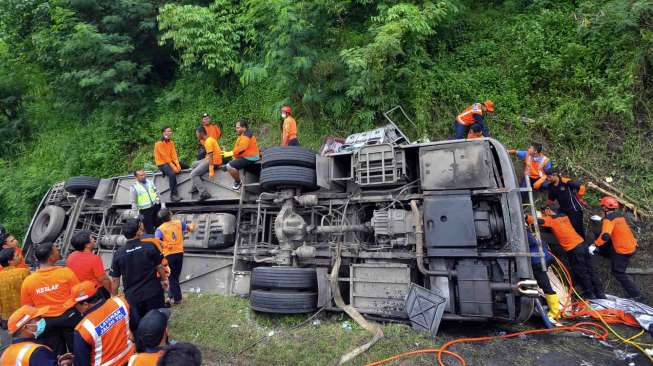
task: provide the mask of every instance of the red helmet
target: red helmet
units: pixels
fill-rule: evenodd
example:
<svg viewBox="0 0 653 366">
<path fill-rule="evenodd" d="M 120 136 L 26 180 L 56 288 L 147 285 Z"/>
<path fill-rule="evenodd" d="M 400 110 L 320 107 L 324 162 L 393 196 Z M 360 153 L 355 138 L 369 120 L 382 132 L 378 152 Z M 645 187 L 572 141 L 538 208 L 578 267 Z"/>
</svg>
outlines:
<svg viewBox="0 0 653 366">
<path fill-rule="evenodd" d="M 289 106 L 284 106 L 281 108 L 281 112 L 286 112 L 284 113 L 291 114 L 292 112 L 292 108 Z"/>
<path fill-rule="evenodd" d="M 611 209 L 615 209 L 619 208 L 619 203 L 614 197 L 610 196 L 605 196 L 601 198 L 600 202 L 600 206 L 603 208 Z"/>
</svg>

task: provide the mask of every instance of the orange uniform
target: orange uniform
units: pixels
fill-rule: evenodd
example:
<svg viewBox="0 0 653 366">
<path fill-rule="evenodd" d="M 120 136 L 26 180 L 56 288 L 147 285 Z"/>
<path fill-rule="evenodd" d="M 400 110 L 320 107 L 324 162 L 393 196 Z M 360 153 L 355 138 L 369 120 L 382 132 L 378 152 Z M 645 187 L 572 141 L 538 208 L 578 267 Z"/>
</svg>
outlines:
<svg viewBox="0 0 653 366">
<path fill-rule="evenodd" d="M 52 362 L 42 366 L 56 365 L 56 356 L 51 349 L 46 346 L 28 341 L 24 342 L 14 343 L 7 347 L 0 358 L 0 366 L 28 366 L 35 363 L 35 362 L 40 365 L 44 362 Z M 36 361 L 31 357 L 37 350 L 42 351 L 46 351 L 45 357 L 41 357 L 40 361 Z"/>
<path fill-rule="evenodd" d="M 206 157 L 208 160 L 208 155 L 212 152 L 212 159 L 209 163 L 213 165 L 222 165 L 222 153 L 221 149 L 218 144 L 216 139 L 210 136 L 204 141 L 204 145 L 206 152 Z"/>
<path fill-rule="evenodd" d="M 567 215 L 558 215 L 556 216 L 544 216 L 538 220 L 538 224 L 543 227 L 551 229 L 558 242 L 563 249 L 568 252 L 574 249 L 584 241 L 582 237 L 577 233 Z M 534 222 L 532 216 L 528 214 L 527 220 L 530 225 Z"/>
<path fill-rule="evenodd" d="M 126 364 L 135 351 L 129 328 L 129 306 L 126 300 L 121 297 L 113 297 L 96 309 L 85 315 L 75 328 L 75 332 L 78 333 L 89 347 L 90 351 L 90 359 L 93 365 L 122 365 Z"/>
<path fill-rule="evenodd" d="M 252 132 L 247 130 L 240 135 L 239 135 L 234 145 L 233 152 L 234 158 L 245 157 L 243 158 L 252 157 L 258 157 L 260 154 L 259 149 L 257 145 L 256 138 Z"/>
<path fill-rule="evenodd" d="M 293 139 L 297 139 L 297 132 L 296 121 L 292 116 L 288 115 L 283 121 L 282 132 L 282 146 L 288 146 L 288 142 Z"/>
<path fill-rule="evenodd" d="M 184 240 L 183 236 L 184 230 L 184 226 L 181 221 L 177 220 L 170 220 L 170 221 L 162 223 L 159 227 L 157 231 L 161 231 L 163 246 L 163 252 L 164 256 L 184 252 Z"/>
<path fill-rule="evenodd" d="M 180 168 L 180 164 L 176 150 L 176 146 L 173 140 L 161 139 L 155 143 L 154 152 L 154 157 L 156 166 L 170 164 L 174 165 L 176 168 Z"/>
<path fill-rule="evenodd" d="M 156 366 L 157 363 L 161 356 L 163 351 L 157 351 L 159 352 L 147 353 L 149 352 L 137 353 L 131 357 L 127 366 Z"/>
<path fill-rule="evenodd" d="M 74 305 L 74 301 L 70 301 L 70 294 L 71 288 L 79 282 L 75 274 L 69 268 L 61 267 L 50 267 L 40 269 L 28 276 L 24 281 L 21 287 L 21 305 L 30 305 L 38 308 L 47 306 L 50 309 L 42 316 L 47 317 L 55 317 L 62 314 Z"/>
<path fill-rule="evenodd" d="M 601 233 L 595 241 L 595 245 L 600 246 L 605 244 L 606 242 L 611 241 L 615 252 L 621 254 L 631 254 L 636 250 L 637 242 L 628 224 L 623 216 L 615 213 L 609 213 L 602 221 L 602 229 Z"/>
<path fill-rule="evenodd" d="M 204 126 L 208 136 L 214 138 L 216 141 L 220 139 L 221 135 L 221 131 L 219 127 L 217 125 L 213 124 L 209 124 L 206 126 Z"/>
<path fill-rule="evenodd" d="M 466 126 L 470 126 L 476 122 L 477 122 L 477 118 L 474 116 L 483 116 L 483 111 L 480 103 L 474 103 L 468 107 L 462 112 L 457 116 L 456 121 L 461 124 Z"/>
<path fill-rule="evenodd" d="M 472 132 L 471 130 L 468 132 L 467 139 L 473 139 L 482 138 L 483 136 L 483 135 L 482 131 L 477 133 Z"/>
</svg>

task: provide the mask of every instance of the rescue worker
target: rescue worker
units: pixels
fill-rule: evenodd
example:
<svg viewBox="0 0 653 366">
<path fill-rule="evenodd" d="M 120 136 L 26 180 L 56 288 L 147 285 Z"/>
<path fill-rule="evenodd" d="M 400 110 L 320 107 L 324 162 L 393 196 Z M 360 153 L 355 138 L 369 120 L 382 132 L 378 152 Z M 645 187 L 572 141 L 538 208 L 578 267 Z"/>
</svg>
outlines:
<svg viewBox="0 0 653 366">
<path fill-rule="evenodd" d="M 162 241 L 163 249 L 163 254 L 170 268 L 169 283 L 169 291 L 170 303 L 176 305 L 181 303 L 182 295 L 179 280 L 183 265 L 184 247 L 184 233 L 192 232 L 194 228 L 194 224 L 188 224 L 179 220 L 172 220 L 171 212 L 166 207 L 159 212 L 159 217 L 162 223 L 157 229 L 155 233 L 155 237 Z"/>
<path fill-rule="evenodd" d="M 157 366 L 202 366 L 202 355 L 199 349 L 191 343 L 179 342 L 165 348 L 158 362 Z"/>
<path fill-rule="evenodd" d="M 538 219 L 538 225 L 544 228 L 551 229 L 561 248 L 566 252 L 572 277 L 577 278 L 582 288 L 581 297 L 588 299 L 606 298 L 601 281 L 593 268 L 592 262 L 586 245 L 583 238 L 576 232 L 568 217 L 563 214 L 556 214 L 550 207 L 545 208 L 543 217 Z M 527 215 L 527 220 L 529 224 L 533 224 L 534 220 L 531 215 Z"/>
<path fill-rule="evenodd" d="M 531 186 L 533 190 L 538 190 L 546 187 L 548 183 L 546 180 L 546 169 L 550 169 L 552 166 L 550 159 L 542 153 L 543 148 L 541 144 L 537 143 L 532 143 L 529 147 L 527 151 L 510 149 L 507 153 L 516 155 L 520 159 L 524 160 L 524 175 L 530 179 Z M 521 186 L 525 188 L 526 184 L 525 179 L 521 181 Z"/>
<path fill-rule="evenodd" d="M 546 302 L 548 306 L 548 310 L 547 315 L 551 322 L 558 325 L 557 319 L 560 317 L 560 303 L 557 294 L 553 289 L 547 275 L 548 266 L 553 262 L 553 258 L 549 251 L 547 243 L 542 240 L 542 250 L 544 254 L 544 260 L 545 266 L 543 269 L 538 244 L 536 239 L 532 234 L 530 230 L 527 230 L 527 238 L 531 255 L 532 253 L 531 259 L 533 274 L 538 286 L 543 291 Z"/>
<path fill-rule="evenodd" d="M 177 189 L 177 174 L 183 169 L 189 168 L 186 165 L 180 162 L 177 154 L 175 142 L 172 139 L 173 132 L 171 127 L 167 126 L 162 128 L 162 136 L 160 140 L 155 143 L 154 150 L 154 155 L 155 163 L 161 172 L 168 177 L 170 193 L 170 198 L 172 202 L 177 202 L 181 200 L 181 198 L 178 194 Z"/>
<path fill-rule="evenodd" d="M 207 135 L 214 138 L 218 143 L 221 136 L 221 129 L 216 125 L 211 123 L 212 119 L 208 113 L 203 113 L 201 121 L 201 125 L 205 128 Z M 199 140 L 199 145 L 198 156 L 197 160 L 201 160 L 205 159 L 206 153 L 204 144 L 204 140 Z"/>
<path fill-rule="evenodd" d="M 471 139 L 482 138 L 483 136 L 482 126 L 478 123 L 474 123 L 470 128 L 466 138 Z"/>
<path fill-rule="evenodd" d="M 134 211 L 138 210 L 145 228 L 145 233 L 154 234 L 155 229 L 158 225 L 157 221 L 160 208 L 160 201 L 156 187 L 153 181 L 147 179 L 145 172 L 142 168 L 133 172 L 136 182 L 130 187 L 131 206 Z"/>
<path fill-rule="evenodd" d="M 291 116 L 292 112 L 292 108 L 289 106 L 284 106 L 281 108 L 282 126 L 282 141 L 281 146 L 300 146 L 299 142 L 297 138 L 297 128 L 295 119 Z"/>
<path fill-rule="evenodd" d="M 488 137 L 490 136 L 489 131 L 485 123 L 485 114 L 494 112 L 494 106 L 492 100 L 487 100 L 482 103 L 475 103 L 469 106 L 457 116 L 455 124 L 455 139 L 462 139 L 466 136 L 469 129 L 474 123 L 480 124 L 483 136 Z"/>
<path fill-rule="evenodd" d="M 594 254 L 598 249 L 600 254 L 610 258 L 611 264 L 611 271 L 614 277 L 618 280 L 625 291 L 628 297 L 636 301 L 645 302 L 646 298 L 641 293 L 637 286 L 626 273 L 630 260 L 637 248 L 637 242 L 624 216 L 616 211 L 619 207 L 619 203 L 613 196 L 603 196 L 600 202 L 604 215 L 602 222 L 601 232 L 593 243 L 589 248 L 589 253 Z"/>
<path fill-rule="evenodd" d="M 14 247 L 0 250 L 0 265 L 4 268 L 0 273 L 0 328 L 6 329 L 4 325 L 13 312 L 17 310 L 21 305 L 21 286 L 25 278 L 29 277 L 30 271 L 26 268 L 18 267 L 20 260 Z"/>
<path fill-rule="evenodd" d="M 199 141 L 203 141 L 206 154 L 205 158 L 198 163 L 191 172 L 190 175 L 193 185 L 198 191 L 200 194 L 199 201 L 205 200 L 211 197 L 211 196 L 207 189 L 206 185 L 202 180 L 202 175 L 208 172 L 210 180 L 215 176 L 215 167 L 219 168 L 222 163 L 222 152 L 215 138 L 207 135 L 207 131 L 203 126 L 199 126 L 196 130 L 196 135 Z"/>
<path fill-rule="evenodd" d="M 85 281 L 71 288 L 70 298 L 75 304 L 75 308 L 84 316 L 76 327 L 74 335 L 74 366 L 104 365 L 109 366 L 115 365 L 121 366 L 126 364 L 135 351 L 130 330 L 130 316 L 133 319 L 128 302 L 122 297 L 118 296 L 107 299 L 97 291 L 97 287 L 92 281 Z"/>
<path fill-rule="evenodd" d="M 0 242 L 2 242 L 2 249 L 11 248 L 15 249 L 16 254 L 19 260 L 17 267 L 29 269 L 25 261 L 22 249 L 19 245 L 19 243 L 15 236 L 11 234 L 6 233 L 4 234 L 0 234 Z M 3 269 L 0 265 L 0 271 Z"/>
<path fill-rule="evenodd" d="M 545 170 L 548 194 L 548 205 L 552 205 L 557 200 L 559 207 L 558 211 L 568 216 L 576 232 L 583 238 L 585 238 L 583 207 L 584 202 L 582 198 L 586 191 L 585 186 L 574 181 L 566 177 L 561 176 L 559 170 L 553 166 Z"/>
<path fill-rule="evenodd" d="M 105 270 L 101 257 L 93 252 L 96 242 L 95 238 L 89 230 L 82 230 L 75 233 L 71 240 L 71 244 L 74 250 L 66 259 L 66 267 L 70 268 L 75 274 L 77 278 L 80 282 L 85 281 L 91 281 L 98 287 L 101 294 L 106 298 L 110 298 L 111 288 L 111 281 Z"/>
<path fill-rule="evenodd" d="M 138 328 L 135 333 L 136 354 L 131 357 L 127 366 L 156 366 L 158 361 L 163 353 L 163 347 L 169 344 L 168 326 L 168 322 L 170 315 L 170 309 L 157 309 L 149 311 L 140 322 Z"/>
<path fill-rule="evenodd" d="M 253 164 L 260 159 L 260 154 L 255 135 L 248 129 L 249 127 L 247 121 L 240 119 L 236 124 L 235 128 L 238 136 L 233 149 L 233 156 L 234 160 L 230 161 L 227 165 L 228 172 L 234 180 L 233 189 L 236 190 L 240 189 L 242 184 L 240 178 L 239 170 L 245 169 Z"/>
<path fill-rule="evenodd" d="M 143 224 L 137 219 L 130 218 L 123 223 L 121 228 L 124 236 L 128 239 L 125 245 L 115 252 L 109 274 L 112 278 L 112 295 L 117 296 L 121 278 L 126 298 L 133 312 L 138 315 L 138 320 L 150 310 L 165 307 L 164 291 L 168 289 L 167 274 L 162 264 L 163 255 L 153 244 L 141 242 L 144 231 Z M 133 324 L 135 329 L 137 324 Z"/>
<path fill-rule="evenodd" d="M 46 329 L 44 333 L 39 339 L 44 344 L 49 346 L 58 356 L 73 350 L 73 330 L 81 317 L 74 307 L 74 303 L 69 301 L 71 288 L 79 282 L 75 274 L 68 268 L 55 265 L 61 258 L 58 247 L 51 243 L 40 243 L 34 250 L 35 256 L 40 264 L 40 268 L 25 279 L 21 287 L 21 304 L 39 308 L 48 306 L 48 311 L 42 314 L 46 324 Z"/>
<path fill-rule="evenodd" d="M 28 305 L 24 305 L 18 309 L 9 317 L 8 326 L 8 330 L 12 337 L 12 342 L 4 351 L 0 357 L 0 366 L 67 366 L 72 365 L 73 356 L 69 353 L 58 357 L 49 347 L 36 342 L 36 338 L 39 338 L 46 328 L 46 323 L 42 316 L 50 310 L 46 307 L 36 308 Z"/>
</svg>

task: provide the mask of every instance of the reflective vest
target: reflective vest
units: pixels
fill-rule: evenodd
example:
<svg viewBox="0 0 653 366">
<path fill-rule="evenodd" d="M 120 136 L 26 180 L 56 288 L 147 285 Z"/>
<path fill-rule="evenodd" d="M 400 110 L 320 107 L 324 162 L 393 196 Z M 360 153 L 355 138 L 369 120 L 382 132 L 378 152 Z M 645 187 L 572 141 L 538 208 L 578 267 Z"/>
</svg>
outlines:
<svg viewBox="0 0 653 366">
<path fill-rule="evenodd" d="M 152 181 L 147 180 L 145 184 L 138 182 L 136 182 L 133 186 L 137 194 L 136 203 L 138 209 L 146 209 L 152 207 L 156 203 L 157 195 L 154 189 L 154 185 Z"/>
<path fill-rule="evenodd" d="M 158 352 L 150 353 L 140 353 L 136 354 L 131 357 L 127 366 L 156 366 L 157 363 L 162 354 L 162 350 Z"/>
<path fill-rule="evenodd" d="M 529 153 L 524 160 L 525 162 L 525 172 L 528 172 L 529 177 L 536 179 L 539 178 L 546 177 L 546 174 L 544 172 L 544 167 L 548 164 L 549 160 L 546 156 L 542 155 L 540 161 L 538 162 L 533 159 Z"/>
<path fill-rule="evenodd" d="M 178 220 L 172 220 L 163 223 L 159 227 L 163 235 L 163 253 L 165 257 L 171 254 L 183 253 L 184 249 L 183 244 L 184 243 L 182 223 Z"/>
<path fill-rule="evenodd" d="M 474 103 L 457 116 L 456 121 L 461 124 L 466 126 L 470 126 L 476 122 L 474 116 L 477 115 L 483 116 L 482 108 L 480 103 Z"/>
<path fill-rule="evenodd" d="M 135 349 L 131 339 L 131 334 L 129 328 L 129 307 L 126 302 L 122 297 L 114 297 L 109 299 L 100 307 L 85 316 L 75 328 L 91 349 L 89 365 L 98 366 L 124 365 L 134 353 Z"/>
<path fill-rule="evenodd" d="M 46 346 L 42 345 L 31 342 L 22 342 L 20 343 L 11 344 L 4 352 L 0 358 L 0 366 L 29 366 L 31 356 L 34 351 L 40 347 L 44 347 L 49 350 L 51 350 Z"/>
</svg>

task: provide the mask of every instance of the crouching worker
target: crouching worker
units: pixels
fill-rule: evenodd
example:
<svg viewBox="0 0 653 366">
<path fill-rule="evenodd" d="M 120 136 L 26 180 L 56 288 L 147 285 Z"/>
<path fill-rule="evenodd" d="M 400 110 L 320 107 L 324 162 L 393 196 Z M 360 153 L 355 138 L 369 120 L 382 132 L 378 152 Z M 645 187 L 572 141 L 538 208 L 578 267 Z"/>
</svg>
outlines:
<svg viewBox="0 0 653 366">
<path fill-rule="evenodd" d="M 71 300 L 75 302 L 75 308 L 84 316 L 75 329 L 74 338 L 74 350 L 75 366 L 98 365 L 124 365 L 134 353 L 134 346 L 131 340 L 130 323 L 130 317 L 134 318 L 126 300 L 118 296 L 105 300 L 95 284 L 90 281 L 85 281 L 71 288 Z"/>
<path fill-rule="evenodd" d="M 541 227 L 551 229 L 557 241 L 567 255 L 572 278 L 578 279 L 583 290 L 581 296 L 587 299 L 605 298 L 602 282 L 593 268 L 591 257 L 588 252 L 588 248 L 583 239 L 575 230 L 568 216 L 561 214 L 556 215 L 554 211 L 547 207 L 542 218 L 538 219 L 538 223 Z M 532 224 L 535 221 L 531 215 L 527 215 L 528 224 Z"/>
<path fill-rule="evenodd" d="M 248 129 L 248 123 L 243 120 L 239 120 L 236 124 L 236 131 L 238 136 L 233 149 L 233 160 L 227 164 L 228 171 L 234 180 L 233 189 L 236 190 L 240 189 L 242 184 L 240 178 L 239 170 L 244 169 L 252 165 L 261 158 L 255 135 Z"/>
<path fill-rule="evenodd" d="M 190 175 L 194 186 L 200 193 L 199 201 L 203 201 L 211 197 L 211 196 L 206 187 L 206 183 L 202 180 L 201 176 L 208 172 L 211 180 L 215 175 L 215 168 L 220 166 L 222 163 L 222 152 L 215 138 L 208 136 L 206 129 L 202 125 L 196 129 L 196 134 L 198 141 L 204 141 L 203 143 L 206 153 L 205 158 L 198 163 L 192 171 Z"/>
<path fill-rule="evenodd" d="M 24 305 L 17 310 L 9 317 L 8 324 L 8 331 L 13 337 L 12 342 L 4 351 L 0 357 L 0 365 L 6 366 L 53 366 L 57 365 L 64 366 L 72 365 L 72 355 L 68 353 L 58 357 L 50 348 L 41 344 L 35 342 L 35 338 L 39 337 L 43 332 L 46 326 L 43 316 L 50 309 L 47 307 L 36 308 L 28 305 Z"/>
<path fill-rule="evenodd" d="M 130 358 L 128 366 L 156 366 L 159 359 L 163 353 L 162 348 L 169 344 L 168 337 L 168 322 L 170 315 L 170 309 L 154 309 L 147 313 L 140 322 L 138 328 L 135 333 L 135 340 L 137 353 Z"/>
<path fill-rule="evenodd" d="M 547 275 L 547 270 L 553 259 L 552 255 L 549 252 L 547 243 L 542 240 L 542 250 L 544 254 L 544 263 L 546 267 L 542 268 L 542 260 L 540 255 L 537 241 L 530 231 L 528 229 L 527 236 L 530 253 L 533 255 L 531 259 L 533 274 L 538 285 L 543 292 L 548 306 L 548 311 L 547 315 L 550 321 L 556 325 L 560 325 L 557 321 L 560 316 L 560 303 L 557 294 L 553 289 Z"/>
<path fill-rule="evenodd" d="M 618 202 L 613 196 L 606 196 L 601 199 L 600 204 L 604 212 L 601 232 L 593 244 L 588 248 L 591 255 L 598 249 L 600 254 L 610 258 L 611 264 L 611 271 L 613 275 L 619 282 L 627 294 L 628 297 L 639 302 L 646 302 L 646 298 L 641 293 L 638 287 L 626 273 L 629 262 L 637 247 L 637 242 L 628 224 L 623 216 L 616 211 L 620 207 Z"/>
</svg>

